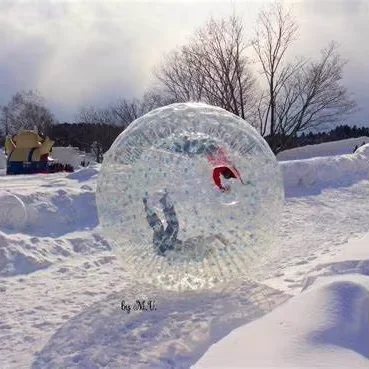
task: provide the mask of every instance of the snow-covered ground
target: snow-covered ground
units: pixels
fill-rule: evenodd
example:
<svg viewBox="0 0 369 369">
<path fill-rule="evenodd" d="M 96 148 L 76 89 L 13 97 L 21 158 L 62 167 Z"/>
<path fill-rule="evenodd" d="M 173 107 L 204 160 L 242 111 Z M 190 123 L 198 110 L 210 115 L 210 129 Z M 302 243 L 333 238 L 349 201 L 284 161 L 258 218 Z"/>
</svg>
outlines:
<svg viewBox="0 0 369 369">
<path fill-rule="evenodd" d="M 322 157 L 338 155 L 349 154 L 353 153 L 356 146 L 360 147 L 364 142 L 365 144 L 369 143 L 369 137 L 363 136 L 364 137 L 346 139 L 337 141 L 327 142 L 315 145 L 308 145 L 288 150 L 281 152 L 277 155 L 277 159 L 281 161 L 290 160 L 306 159 L 316 157 Z"/>
<path fill-rule="evenodd" d="M 90 162 L 95 162 L 93 154 L 85 153 L 82 152 L 77 148 L 69 146 L 70 147 L 61 147 L 57 146 L 52 149 L 51 157 L 55 160 L 63 164 L 69 164 L 76 168 L 80 166 L 81 161 Z"/>
<path fill-rule="evenodd" d="M 95 202 L 96 179 L 99 172 L 98 164 L 71 174 L 60 173 L 48 175 L 0 176 L 0 369 L 40 369 L 79 368 L 83 369 L 120 368 L 194 368 L 198 369 L 272 367 L 309 368 L 316 367 L 365 368 L 369 367 L 369 153 L 368 144 L 352 155 L 281 162 L 286 188 L 286 197 L 280 237 L 275 246 L 262 260 L 256 280 L 242 280 L 212 291 L 179 293 L 161 291 L 140 283 L 139 276 L 128 275 L 122 269 L 110 245 L 100 234 Z M 121 309 L 122 301 L 132 305 L 138 299 L 155 300 L 156 311 L 129 311 Z"/>
</svg>

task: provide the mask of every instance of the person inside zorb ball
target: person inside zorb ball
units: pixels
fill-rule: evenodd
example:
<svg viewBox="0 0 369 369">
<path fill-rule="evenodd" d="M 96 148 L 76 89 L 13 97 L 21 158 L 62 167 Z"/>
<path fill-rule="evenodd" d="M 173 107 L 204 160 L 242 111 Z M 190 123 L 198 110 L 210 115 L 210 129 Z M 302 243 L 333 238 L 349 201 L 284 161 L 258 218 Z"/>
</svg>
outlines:
<svg viewBox="0 0 369 369">
<path fill-rule="evenodd" d="M 135 278 L 168 289 L 179 290 L 209 288 L 245 276 L 252 277 L 258 270 L 259 262 L 274 244 L 283 203 L 283 188 L 281 172 L 276 158 L 263 138 L 244 120 L 222 109 L 200 103 L 182 103 L 167 106 L 154 110 L 133 122 L 125 131 L 121 133 L 105 155 L 98 181 L 96 197 L 99 217 L 103 232 L 112 242 L 124 268 Z"/>
</svg>

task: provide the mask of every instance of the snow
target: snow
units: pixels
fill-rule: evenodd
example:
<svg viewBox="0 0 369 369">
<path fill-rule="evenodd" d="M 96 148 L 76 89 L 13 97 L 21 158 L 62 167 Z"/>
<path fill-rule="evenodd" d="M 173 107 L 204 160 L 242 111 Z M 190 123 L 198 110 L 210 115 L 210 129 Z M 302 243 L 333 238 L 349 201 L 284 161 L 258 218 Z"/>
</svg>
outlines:
<svg viewBox="0 0 369 369">
<path fill-rule="evenodd" d="M 78 368 L 83 369 L 122 368 L 192 368 L 197 369 L 265 367 L 302 368 L 321 367 L 368 368 L 369 364 L 369 187 L 367 162 L 369 149 L 367 144 L 353 154 L 281 162 L 287 194 L 279 239 L 269 254 L 263 257 L 255 280 L 242 280 L 210 291 L 178 293 L 158 290 L 141 282 L 139 275 L 129 275 L 118 261 L 110 244 L 102 237 L 96 210 L 95 198 L 96 180 L 101 166 L 97 165 L 71 173 L 25 176 L 0 176 L 0 360 L 2 369 L 19 369 Z M 136 300 L 155 300 L 156 311 L 133 311 Z M 127 305 L 133 306 L 128 314 Z"/>
<path fill-rule="evenodd" d="M 351 184 L 358 180 L 367 178 L 369 171 L 369 143 L 358 149 L 354 154 L 349 154 L 324 157 L 316 157 L 308 159 L 302 159 L 290 161 L 280 161 L 283 173 L 285 187 L 288 190 L 298 187 L 324 186 L 331 185 L 335 187 L 342 185 L 346 185 Z"/>
<path fill-rule="evenodd" d="M 9 193 L 5 191 L 0 191 L 0 209 L 2 209 L 0 216 L 0 224 L 1 228 L 5 228 L 22 230 L 27 222 L 27 210 L 24 203 L 20 198 L 13 194 Z"/>
<path fill-rule="evenodd" d="M 360 147 L 364 142 L 365 144 L 369 143 L 369 137 L 363 136 L 361 137 L 329 142 L 313 145 L 308 145 L 287 150 L 281 152 L 277 154 L 277 158 L 279 161 L 294 160 L 303 159 L 307 159 L 315 157 L 322 157 L 340 155 L 349 154 L 353 153 L 354 149 L 356 146 Z"/>
<path fill-rule="evenodd" d="M 57 146 L 52 148 L 52 152 L 51 155 L 54 160 L 63 164 L 71 164 L 74 168 L 78 168 L 83 160 L 87 162 L 94 162 L 94 157 L 90 154 L 83 153 L 77 148 L 69 146 L 70 147 L 59 147 Z"/>
<path fill-rule="evenodd" d="M 248 324 L 236 329 L 221 341 L 212 346 L 204 356 L 191 368 L 196 369 L 232 367 L 236 368 L 253 367 L 274 367 L 293 368 L 302 367 L 316 368 L 320 367 L 355 368 L 368 368 L 369 350 L 369 282 L 368 235 L 355 245 L 360 248 L 367 260 L 332 262 L 318 268 L 322 276 L 310 280 L 299 295 L 292 298 L 269 314 Z M 352 242 L 345 244 L 346 251 L 351 250 Z M 228 357 L 233 357 L 230 366 Z"/>
</svg>

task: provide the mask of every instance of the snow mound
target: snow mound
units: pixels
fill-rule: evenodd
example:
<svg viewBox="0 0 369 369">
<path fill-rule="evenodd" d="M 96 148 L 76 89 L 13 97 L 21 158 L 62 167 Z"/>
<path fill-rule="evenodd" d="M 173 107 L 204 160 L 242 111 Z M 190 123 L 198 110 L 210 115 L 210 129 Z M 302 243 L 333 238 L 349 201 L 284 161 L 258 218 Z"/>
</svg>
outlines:
<svg viewBox="0 0 369 369">
<path fill-rule="evenodd" d="M 24 275 L 47 267 L 53 263 L 45 256 L 45 252 L 50 243 L 51 242 L 44 241 L 42 245 L 37 245 L 37 239 L 25 240 L 21 240 L 14 237 L 10 237 L 0 233 L 0 277 L 3 277 L 15 275 Z"/>
<path fill-rule="evenodd" d="M 303 290 L 307 289 L 316 282 L 317 279 L 322 280 L 322 276 L 323 277 L 334 275 L 353 274 L 360 274 L 369 276 L 369 259 L 364 260 L 348 260 L 323 264 L 320 264 L 311 270 L 304 283 Z"/>
<path fill-rule="evenodd" d="M 56 263 L 69 258 L 75 258 L 82 255 L 86 258 L 86 264 L 88 264 L 87 258 L 97 253 L 104 251 L 110 251 L 111 247 L 97 232 L 82 236 L 77 233 L 61 238 L 41 238 L 33 236 L 20 238 L 12 235 L 4 234 L 0 232 L 0 277 L 20 275 L 26 275 L 51 266 Z M 108 258 L 112 258 L 109 254 Z"/>
<path fill-rule="evenodd" d="M 359 155 L 363 155 L 367 157 L 369 157 L 369 144 L 366 144 L 360 147 L 356 150 L 355 154 Z"/>
<path fill-rule="evenodd" d="M 369 355 L 369 277 L 361 275 L 345 275 L 326 278 L 315 284 L 305 292 L 289 301 L 262 318 L 235 330 L 224 339 L 212 346 L 192 369 L 229 368 L 229 358 L 232 357 L 232 367 L 236 368 L 269 367 L 272 362 L 274 367 L 334 367 L 367 368 Z"/>
<path fill-rule="evenodd" d="M 46 268 L 62 260 L 79 255 L 87 256 L 111 249 L 110 245 L 94 230 L 98 224 L 94 192 L 92 187 L 88 185 L 88 191 L 81 191 L 72 181 L 67 181 L 64 189 L 49 187 L 45 190 L 38 181 L 34 187 L 30 185 L 21 190 L 21 195 L 16 195 L 3 190 L 0 194 L 0 277 L 27 274 Z M 57 175 L 52 180 L 61 179 L 61 175 Z M 45 180 L 51 180 L 50 176 L 44 176 Z M 23 233 L 16 233 L 21 227 Z M 38 178 L 30 177 L 30 182 Z M 9 187 L 10 192 L 13 187 Z"/>
<path fill-rule="evenodd" d="M 355 154 L 344 155 L 328 157 L 320 157 L 302 160 L 296 160 L 292 161 L 280 162 L 283 174 L 284 182 L 285 187 L 297 187 L 301 186 L 305 187 L 320 184 L 335 184 L 344 183 L 348 180 L 353 181 L 361 179 L 367 179 L 369 171 L 369 145 L 365 145 L 358 150 Z"/>
<path fill-rule="evenodd" d="M 17 223 L 13 220 L 18 226 L 22 223 L 23 216 L 21 210 L 26 209 L 27 217 L 27 221 L 22 230 L 24 234 L 39 236 L 54 237 L 64 235 L 71 232 L 91 230 L 97 226 L 98 222 L 95 195 L 95 184 L 93 180 L 81 183 L 69 179 L 65 173 L 56 173 L 58 174 L 25 176 L 7 176 L 2 179 L 1 184 L 4 189 L 3 192 L 11 203 L 6 206 L 6 208 L 11 208 L 5 212 L 0 211 L 0 219 L 4 218 L 3 222 L 13 219 L 17 216 Z M 0 230 L 9 234 L 9 228 L 2 227 L 0 222 Z M 5 204 L 0 207 L 5 209 Z M 16 215 L 9 216 L 12 212 Z"/>
<path fill-rule="evenodd" d="M 27 210 L 25 205 L 19 197 L 15 195 L 5 191 L 0 191 L 0 228 L 4 228 L 14 230 L 22 230 L 26 226 L 27 220 Z"/>
<path fill-rule="evenodd" d="M 369 277 L 353 275 L 342 278 L 332 277 L 327 279 L 324 284 L 321 280 L 316 287 L 316 299 L 320 299 L 320 305 L 316 304 L 314 313 L 318 317 L 318 309 L 321 308 L 320 319 L 316 321 L 313 328 L 307 337 L 311 344 L 315 345 L 329 345 L 350 350 L 363 356 L 369 358 Z"/>
<path fill-rule="evenodd" d="M 70 232 L 94 229 L 98 223 L 94 192 L 88 191 L 81 191 L 77 189 L 67 189 L 51 190 L 48 192 L 37 192 L 23 196 L 23 200 L 27 205 L 29 215 L 29 219 L 27 231 L 31 234 L 45 236 L 59 236 Z"/>
<path fill-rule="evenodd" d="M 79 167 L 80 163 L 84 161 L 92 162 L 94 158 L 91 154 L 87 154 L 81 151 L 77 148 L 69 146 L 70 147 L 53 147 L 52 154 L 52 158 L 58 162 L 65 164 L 69 164 L 73 166 L 75 168 Z"/>
<path fill-rule="evenodd" d="M 99 172 L 99 169 L 96 167 L 87 167 L 89 168 L 84 168 L 74 172 L 75 173 L 68 174 L 66 178 L 79 181 L 79 182 L 91 180 L 90 179 L 96 178 Z"/>
<path fill-rule="evenodd" d="M 322 157 L 340 155 L 348 154 L 353 153 L 355 146 L 359 146 L 365 143 L 369 142 L 369 137 L 362 136 L 364 137 L 352 138 L 337 141 L 327 142 L 319 144 L 313 145 L 308 145 L 287 150 L 281 152 L 277 154 L 277 158 L 279 161 L 296 160 L 307 159 L 315 157 Z"/>
</svg>

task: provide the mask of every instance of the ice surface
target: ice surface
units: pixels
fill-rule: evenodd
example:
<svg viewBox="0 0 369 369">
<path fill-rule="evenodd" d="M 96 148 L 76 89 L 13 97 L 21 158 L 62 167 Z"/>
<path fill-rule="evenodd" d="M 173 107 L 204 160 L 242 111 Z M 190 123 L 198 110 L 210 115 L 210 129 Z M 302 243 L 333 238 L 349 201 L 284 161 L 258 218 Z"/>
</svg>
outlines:
<svg viewBox="0 0 369 369">
<path fill-rule="evenodd" d="M 157 285 L 172 289 L 194 289 L 213 286 L 248 273 L 248 265 L 257 263 L 259 256 L 268 250 L 277 231 L 283 200 L 283 188 L 281 172 L 275 157 L 262 137 L 245 121 L 222 109 L 199 103 L 186 103 L 167 106 L 153 111 L 133 122 L 116 140 L 105 156 L 97 186 L 97 204 L 100 221 L 106 236 L 112 240 L 125 268 L 131 271 L 132 275 Z M 156 214 L 165 228 L 178 222 L 179 228 L 177 238 L 165 252 L 158 252 L 158 242 L 154 237 L 154 226 L 150 227 L 147 215 Z M 221 179 L 222 185 L 231 189 L 222 193 L 213 180 L 213 169 L 219 166 L 236 168 L 241 177 Z M 174 206 L 175 214 L 167 222 L 165 209 L 169 208 L 159 201 L 166 192 L 168 202 Z M 148 199 L 145 212 L 144 199 Z"/>
</svg>

